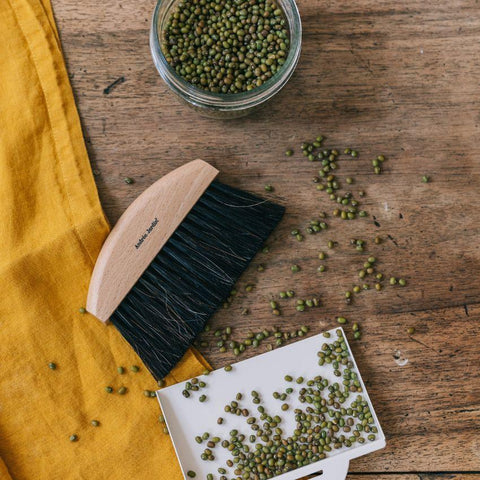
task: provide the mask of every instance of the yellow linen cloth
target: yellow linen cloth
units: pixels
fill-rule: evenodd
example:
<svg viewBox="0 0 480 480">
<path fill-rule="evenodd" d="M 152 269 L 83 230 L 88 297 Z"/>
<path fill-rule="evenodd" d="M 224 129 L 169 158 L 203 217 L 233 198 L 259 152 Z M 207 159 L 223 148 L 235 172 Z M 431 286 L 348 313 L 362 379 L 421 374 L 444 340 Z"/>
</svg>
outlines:
<svg viewBox="0 0 480 480">
<path fill-rule="evenodd" d="M 109 229 L 100 205 L 83 140 L 78 116 L 61 52 L 49 0 L 0 0 L 0 262 L 0 480 L 95 480 L 100 479 L 127 480 L 178 480 L 181 475 L 169 437 L 158 420 L 160 412 L 157 400 L 143 396 L 143 390 L 157 388 L 154 380 L 130 347 L 113 326 L 105 326 L 91 316 L 78 311 L 84 305 L 93 265 Z M 168 377 L 168 385 L 198 374 L 209 366 L 191 349 Z M 125 396 L 116 393 L 121 386 L 128 387 Z M 130 365 L 140 365 L 138 374 L 129 370 Z M 126 366 L 123 376 L 117 372 L 117 366 Z M 105 386 L 112 386 L 115 393 L 106 394 Z M 70 442 L 69 436 L 78 435 L 78 442 Z M 48 367 L 49 361 L 58 365 L 54 371 Z M 100 427 L 91 426 L 91 420 L 99 420 Z"/>
</svg>

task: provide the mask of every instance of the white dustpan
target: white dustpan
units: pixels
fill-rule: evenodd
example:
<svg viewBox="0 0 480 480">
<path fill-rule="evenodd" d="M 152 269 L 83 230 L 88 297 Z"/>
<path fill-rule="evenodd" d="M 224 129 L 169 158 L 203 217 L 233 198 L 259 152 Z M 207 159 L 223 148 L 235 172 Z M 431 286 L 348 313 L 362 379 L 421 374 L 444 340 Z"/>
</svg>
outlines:
<svg viewBox="0 0 480 480">
<path fill-rule="evenodd" d="M 181 394 L 185 387 L 185 382 L 156 391 L 168 427 L 183 474 L 187 478 L 187 471 L 195 471 L 196 479 L 205 480 L 208 473 L 212 473 L 214 478 L 218 480 L 220 476 L 217 472 L 218 467 L 227 468 L 227 478 L 234 478 L 233 468 L 228 469 L 225 462 L 229 457 L 230 452 L 218 445 L 213 449 L 215 461 L 204 461 L 199 457 L 206 445 L 197 443 L 194 437 L 207 432 L 213 437 L 217 436 L 223 439 L 228 439 L 230 430 L 236 429 L 248 436 L 249 432 L 245 417 L 224 413 L 224 406 L 230 403 L 240 391 L 243 395 L 242 404 L 246 406 L 252 415 L 257 413 L 256 406 L 251 403 L 250 391 L 255 390 L 260 394 L 264 408 L 273 415 L 278 414 L 283 420 L 281 426 L 284 432 L 289 434 L 295 429 L 294 409 L 305 407 L 294 394 L 306 384 L 286 383 L 284 379 L 286 374 L 295 377 L 313 378 L 318 375 L 328 379 L 332 383 L 341 379 L 334 376 L 332 366 L 319 366 L 317 353 L 324 343 L 334 341 L 337 337 L 335 329 L 330 331 L 331 338 L 327 339 L 320 334 L 295 343 L 232 365 L 233 369 L 230 373 L 220 369 L 198 378 L 206 383 L 206 387 L 186 398 Z M 279 480 L 297 480 L 307 475 L 318 474 L 317 478 L 323 480 L 345 480 L 348 470 L 350 460 L 385 447 L 385 437 L 368 395 L 349 346 L 348 346 L 352 360 L 363 390 L 362 395 L 368 403 L 378 432 L 374 441 L 367 441 L 363 444 L 356 443 L 350 448 L 344 447 L 330 452 L 327 458 L 274 477 Z M 275 399 L 272 395 L 273 391 L 283 392 L 287 386 L 295 390 L 285 402 Z M 286 412 L 282 412 L 281 403 L 289 403 L 290 409 Z M 198 399 L 204 393 L 208 399 L 201 404 Z M 216 424 L 219 417 L 225 419 L 222 425 Z M 352 397 L 343 406 L 347 409 Z"/>
</svg>

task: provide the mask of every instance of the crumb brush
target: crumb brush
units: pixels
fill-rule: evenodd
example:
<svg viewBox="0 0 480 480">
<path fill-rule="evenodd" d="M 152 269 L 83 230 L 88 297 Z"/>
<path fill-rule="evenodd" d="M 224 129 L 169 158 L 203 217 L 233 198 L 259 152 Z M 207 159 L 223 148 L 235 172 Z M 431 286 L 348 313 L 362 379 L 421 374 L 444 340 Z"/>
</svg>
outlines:
<svg viewBox="0 0 480 480">
<path fill-rule="evenodd" d="M 181 358 L 212 315 L 228 296 L 234 284 L 283 216 L 284 207 L 215 181 L 218 170 L 202 160 L 195 160 L 171 172 L 152 185 L 129 206 L 107 237 L 96 262 L 89 287 L 86 310 L 105 323 L 110 320 L 131 345 L 157 380 L 163 378 Z"/>
</svg>

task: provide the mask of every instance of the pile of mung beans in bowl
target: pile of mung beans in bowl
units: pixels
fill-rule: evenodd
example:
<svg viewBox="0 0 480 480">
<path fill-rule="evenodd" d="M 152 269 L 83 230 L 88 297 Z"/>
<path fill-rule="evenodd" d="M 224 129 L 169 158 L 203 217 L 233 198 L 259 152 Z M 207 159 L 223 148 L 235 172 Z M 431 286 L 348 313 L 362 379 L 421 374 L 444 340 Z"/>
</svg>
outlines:
<svg viewBox="0 0 480 480">
<path fill-rule="evenodd" d="M 300 16 L 294 0 L 159 0 L 155 8 L 150 33 L 150 46 L 155 66 L 168 87 L 185 103 L 203 115 L 216 118 L 237 118 L 247 115 L 272 98 L 287 83 L 294 71 L 300 57 L 302 30 Z"/>
</svg>

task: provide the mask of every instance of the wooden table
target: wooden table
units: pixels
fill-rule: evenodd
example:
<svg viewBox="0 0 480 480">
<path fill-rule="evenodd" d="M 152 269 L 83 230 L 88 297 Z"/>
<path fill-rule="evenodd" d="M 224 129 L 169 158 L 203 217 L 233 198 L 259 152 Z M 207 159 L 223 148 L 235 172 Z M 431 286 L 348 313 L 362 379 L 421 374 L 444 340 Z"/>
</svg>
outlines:
<svg viewBox="0 0 480 480">
<path fill-rule="evenodd" d="M 477 0 L 418 0 L 298 1 L 304 27 L 302 59 L 293 78 L 271 105 L 249 118 L 226 122 L 202 118 L 179 103 L 157 74 L 150 57 L 147 35 L 154 1 L 53 0 L 53 4 L 101 199 L 112 223 L 141 191 L 169 170 L 197 157 L 208 160 L 221 170 L 221 181 L 264 195 L 267 182 L 276 188 L 272 198 L 287 206 L 287 216 L 270 240 L 270 254 L 260 254 L 253 264 L 264 263 L 267 269 L 260 274 L 253 265 L 240 281 L 238 295 L 229 309 L 221 310 L 211 323 L 214 327 L 233 325 L 237 339 L 245 336 L 248 331 L 275 325 L 288 329 L 305 323 L 314 333 L 334 326 L 337 314 L 362 324 L 363 339 L 352 344 L 388 438 L 386 450 L 351 463 L 351 477 L 359 480 L 480 479 L 480 207 L 480 141 L 480 5 Z M 370 217 L 350 222 L 328 217 L 329 231 L 298 243 L 288 234 L 293 227 L 301 227 L 322 210 L 330 214 L 334 206 L 324 193 L 316 191 L 311 179 L 318 167 L 300 156 L 300 144 L 320 134 L 328 136 L 327 145 L 359 148 L 359 159 L 340 161 L 339 177 L 355 176 L 353 191 L 366 190 L 364 205 Z M 352 305 L 346 305 L 342 293 L 353 285 L 364 257 L 349 246 L 351 236 L 368 240 L 368 251 L 379 257 L 379 269 L 387 275 L 403 276 L 409 282 L 406 288 L 390 287 L 381 292 L 369 291 L 358 296 Z M 281 317 L 272 316 L 268 303 L 271 297 L 292 286 L 300 296 L 319 295 L 325 306 L 301 313 L 286 305 Z M 316 273 L 317 255 L 330 239 L 340 242 L 326 261 L 329 270 L 320 276 Z M 221 355 L 212 343 L 202 351 L 215 367 L 231 360 L 231 354 Z M 381 152 L 387 156 L 383 175 L 373 175 L 370 159 Z M 400 367 L 394 358 L 397 349 L 410 360 Z M 292 263 L 298 263 L 303 270 L 294 275 L 289 271 Z M 372 245 L 375 234 L 387 239 L 380 246 Z M 287 159 L 283 151 L 292 145 L 296 156 Z M 104 89 L 121 77 L 125 80 L 106 93 Z M 250 295 L 243 288 L 250 281 L 257 286 Z M 125 175 L 135 179 L 133 186 L 124 184 Z M 410 337 L 405 330 L 412 325 L 417 331 Z M 420 177 L 430 175 L 431 183 L 423 184 Z M 250 315 L 241 316 L 242 308 L 250 308 Z M 244 356 L 256 354 L 252 348 Z"/>
</svg>

